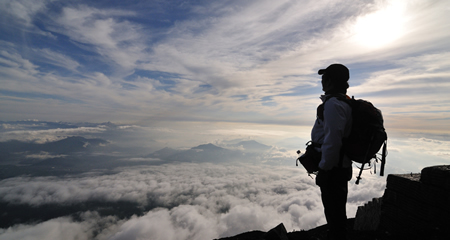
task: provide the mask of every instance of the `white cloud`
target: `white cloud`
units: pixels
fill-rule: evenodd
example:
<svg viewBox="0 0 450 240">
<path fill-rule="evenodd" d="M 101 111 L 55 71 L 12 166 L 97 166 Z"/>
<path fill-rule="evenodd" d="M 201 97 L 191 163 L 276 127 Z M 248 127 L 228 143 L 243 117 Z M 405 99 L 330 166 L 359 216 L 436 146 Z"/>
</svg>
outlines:
<svg viewBox="0 0 450 240">
<path fill-rule="evenodd" d="M 290 2 L 257 1 L 235 4 L 211 3 L 207 6 L 191 6 L 189 17 L 178 20 L 158 30 L 139 21 L 148 17 L 129 6 L 120 9 L 98 5 L 62 5 L 59 13 L 41 6 L 38 11 L 48 11 L 48 18 L 42 19 L 44 27 L 67 37 L 81 50 L 75 54 L 67 48 L 66 52 L 47 47 L 28 47 L 45 56 L 40 60 L 81 73 L 75 76 L 38 67 L 38 61 L 26 54 L 13 44 L 3 52 L 1 73 L 8 77 L 1 79 L 4 89 L 17 94 L 2 96 L 2 112 L 8 113 L 9 119 L 44 117 L 71 120 L 121 121 L 126 123 L 163 121 L 169 125 L 176 121 L 219 121 L 294 124 L 308 125 L 307 117 L 313 119 L 315 106 L 319 103 L 316 96 L 320 94 L 319 78 L 314 76 L 317 69 L 336 61 L 347 63 L 353 71 L 369 80 L 352 78 L 350 91 L 355 94 L 373 94 L 372 98 L 387 104 L 398 103 L 394 108 L 403 107 L 403 102 L 411 101 L 411 92 L 421 91 L 428 102 L 434 97 L 433 90 L 448 89 L 447 85 L 439 81 L 448 77 L 448 68 L 435 68 L 445 62 L 446 54 L 436 54 L 447 45 L 448 31 L 443 30 L 447 23 L 444 9 L 449 8 L 444 1 L 433 4 L 427 1 L 362 1 L 319 2 L 315 1 Z M 372 16 L 384 16 L 393 9 L 402 12 L 402 34 L 382 48 L 374 49 L 358 46 L 352 39 L 353 29 L 358 20 Z M 422 71 L 410 71 L 404 58 L 417 63 L 426 62 L 428 67 Z M 427 119 L 417 119 L 414 128 L 423 128 Z M 389 108 L 386 113 L 388 120 L 397 117 Z M 403 122 L 414 121 L 416 115 L 405 117 Z M 411 106 L 423 111 L 419 102 L 414 102 Z M 163 73 L 162 77 L 152 76 L 152 71 Z M 433 118 L 446 118 L 441 114 L 433 113 Z M 101 66 L 91 66 L 92 62 L 102 62 Z M 396 93 L 386 96 L 383 92 L 388 90 Z M 438 127 L 445 127 L 442 120 Z M 443 102 L 441 110 L 448 105 Z M 95 61 L 85 62 L 93 57 Z"/>
<path fill-rule="evenodd" d="M 35 20 L 36 16 L 43 12 L 47 10 L 46 5 L 51 2 L 56 1 L 54 0 L 5 0 L 0 2 L 0 13 L 8 19 L 8 27 L 12 27 L 21 32 L 21 34 L 26 34 L 30 33 L 44 36 L 49 38 L 56 39 L 56 37 L 51 33 L 43 30 L 35 25 Z"/>
<path fill-rule="evenodd" d="M 50 49 L 46 48 L 47 49 L 36 49 L 36 54 L 40 56 L 41 57 L 40 61 L 46 62 L 50 64 L 74 71 L 81 65 L 78 62 L 74 60 L 70 57 L 65 54 L 59 53 L 60 52 L 55 52 Z"/>
<path fill-rule="evenodd" d="M 139 218 L 135 217 L 121 225 L 118 230 L 110 239 L 115 240 L 137 239 L 144 238 L 159 240 L 168 239 L 166 240 L 189 239 L 196 239 L 203 240 L 212 239 L 217 236 L 217 224 L 214 218 L 209 217 L 199 212 L 199 209 L 193 206 L 183 205 L 170 210 L 164 209 L 159 209 L 149 212 L 144 216 Z M 204 212 L 208 210 L 203 209 Z"/>
<path fill-rule="evenodd" d="M 66 240 L 77 240 L 92 239 L 105 240 L 109 238 L 112 233 L 110 231 L 117 229 L 117 224 L 124 222 L 112 216 L 102 217 L 97 213 L 88 211 L 80 214 L 80 221 L 75 221 L 69 217 L 62 217 L 53 219 L 33 225 L 22 224 L 16 225 L 7 229 L 0 229 L 0 240 L 5 240 L 22 239 L 26 240 L 30 239 L 43 239 Z"/>
<path fill-rule="evenodd" d="M 442 80 L 448 78 L 450 74 L 448 71 L 450 69 L 449 52 L 440 52 L 442 53 L 426 54 L 392 61 L 392 63 L 398 66 L 398 68 L 376 72 L 373 72 L 371 77 L 370 77 L 361 85 L 352 87 L 352 91 L 362 94 L 385 91 L 394 91 L 400 94 L 402 90 L 409 89 L 414 89 L 420 93 L 420 91 L 426 93 L 426 90 L 431 89 L 436 93 L 441 94 L 441 89 L 446 89 L 448 84 L 447 82 Z M 418 94 L 414 97 L 429 97 L 426 95 L 422 96 Z"/>
<path fill-rule="evenodd" d="M 280 1 L 258 1 L 246 5 L 242 7 L 230 8 L 226 15 L 207 19 L 186 21 L 174 26 L 167 41 L 155 46 L 155 54 L 149 67 L 153 69 L 168 69 L 165 71 L 176 72 L 186 74 L 192 79 L 206 82 L 223 91 L 231 87 L 251 87 L 267 84 L 267 88 L 276 87 L 274 83 L 275 79 L 288 74 L 284 72 L 276 72 L 266 66 L 266 64 L 288 55 L 296 54 L 295 50 L 304 43 L 317 38 L 321 30 L 314 31 L 310 29 L 314 27 L 320 28 L 328 24 L 332 27 L 336 22 L 331 21 L 330 17 L 337 17 L 342 20 L 355 14 L 360 6 L 357 2 L 333 4 L 323 1 L 319 3 L 315 1 L 292 2 Z M 312 65 L 317 64 L 314 59 L 308 64 Z M 263 92 L 266 88 L 259 87 Z"/>
<path fill-rule="evenodd" d="M 37 0 L 39 1 L 31 0 L 4 0 L 6 1 L 1 1 L 0 5 L 2 10 L 4 10 L 2 12 L 11 14 L 25 23 L 23 24 L 30 26 L 34 17 L 34 15 L 46 7 L 44 6 L 50 1 L 46 0 Z"/>
<path fill-rule="evenodd" d="M 404 15 L 406 1 L 393 1 L 389 2 L 383 1 L 377 1 L 384 5 L 380 10 L 374 12 L 360 17 L 356 20 L 355 27 L 355 43 L 367 46 L 373 48 L 379 48 L 391 43 L 401 37 L 404 31 L 403 27 Z"/>
<path fill-rule="evenodd" d="M 78 204 L 91 201 L 102 201 L 111 202 L 124 201 L 133 202 L 141 206 L 151 206 L 150 210 L 143 215 L 120 220 L 107 220 L 103 218 L 87 217 L 81 222 L 73 222 L 69 219 L 62 218 L 38 225 L 20 226 L 28 231 L 37 231 L 43 227 L 58 229 L 57 221 L 72 227 L 69 228 L 92 229 L 102 233 L 95 239 L 120 239 L 145 237 L 151 235 L 153 239 L 209 239 L 234 235 L 249 230 L 269 230 L 282 221 L 289 231 L 312 228 L 325 223 L 319 189 L 303 168 L 294 166 L 295 153 L 275 147 L 266 153 L 268 159 L 292 157 L 292 163 L 287 166 L 238 164 L 234 165 L 180 163 L 115 169 L 115 173 L 104 175 L 96 173 L 88 173 L 83 175 L 59 177 L 19 177 L 0 180 L 0 200 L 5 202 L 41 206 L 45 204 Z M 439 135 L 407 134 L 400 135 L 392 133 L 388 145 L 389 154 L 387 158 L 386 174 L 397 173 L 419 172 L 423 167 L 436 164 L 448 164 L 448 136 L 444 134 Z M 208 138 L 214 139 L 225 146 L 237 141 L 230 141 L 239 131 L 220 139 L 221 134 L 215 132 L 220 126 L 197 125 L 189 131 L 175 128 L 145 127 L 125 125 L 111 129 L 105 126 L 85 123 L 83 128 L 79 125 L 72 129 L 57 129 L 39 130 L 39 136 L 53 135 L 92 134 L 101 138 L 108 136 L 114 138 L 133 133 L 140 134 L 137 140 L 129 136 L 122 140 L 130 143 L 148 144 L 141 139 L 148 139 L 149 135 L 159 134 L 160 138 L 168 141 L 181 135 L 186 139 L 194 139 L 183 145 L 192 147 L 195 141 L 201 142 Z M 360 185 L 354 185 L 355 177 L 349 182 L 348 217 L 353 217 L 358 207 L 375 197 L 381 197 L 384 191 L 386 178 L 377 176 L 380 168 L 378 163 L 376 176 L 374 169 L 364 171 Z M 4 131 L 14 131 L 18 137 L 22 134 L 28 138 L 33 135 L 27 131 L 31 128 L 45 128 L 51 126 L 39 121 L 28 121 L 21 124 L 5 123 Z M 274 143 L 292 135 L 283 126 L 265 137 L 260 131 L 249 131 L 245 140 L 254 139 L 270 139 Z M 298 128 L 295 136 L 305 135 L 309 136 L 309 129 Z M 293 140 L 301 150 L 305 142 L 299 142 L 301 138 L 289 139 L 291 145 Z M 19 230 L 3 230 L 3 234 L 18 234 Z M 100 219 L 107 221 L 104 226 L 94 225 Z M 129 161 L 154 160 L 134 157 Z M 359 170 L 354 168 L 354 177 Z M 171 235 L 160 235 L 168 231 Z M 204 131 L 199 138 L 199 130 Z M 89 235 L 92 230 L 84 230 Z"/>
<path fill-rule="evenodd" d="M 55 22 L 52 25 L 52 30 L 59 32 L 68 36 L 74 40 L 81 43 L 91 45 L 97 53 L 104 56 L 106 61 L 112 61 L 125 69 L 129 69 L 135 66 L 136 61 L 140 59 L 139 55 L 145 48 L 142 41 L 144 37 L 140 34 L 141 27 L 138 25 L 125 20 L 119 20 L 118 18 L 126 16 L 132 16 L 136 14 L 129 11 L 112 9 L 106 10 L 92 8 L 86 5 L 82 5 L 77 7 L 64 7 L 60 16 L 54 18 Z"/>
<path fill-rule="evenodd" d="M 14 178 L 1 181 L 0 195 L 2 201 L 36 205 L 53 203 L 66 204 L 92 200 L 111 201 L 131 201 L 144 205 L 150 200 L 157 207 L 141 217 L 133 217 L 109 230 L 113 239 L 136 239 L 149 236 L 153 239 L 209 239 L 237 234 L 249 230 L 260 230 L 267 231 L 282 221 L 289 231 L 295 229 L 309 229 L 325 223 L 319 190 L 312 179 L 300 168 L 293 167 L 275 167 L 244 165 L 215 165 L 207 164 L 177 164 L 123 169 L 119 173 L 101 176 L 92 175 L 70 178 L 39 177 L 35 178 Z M 366 172 L 360 185 L 355 186 L 350 182 L 348 217 L 354 217 L 357 206 L 374 197 L 380 197 L 384 189 L 384 178 L 369 176 Z"/>
<path fill-rule="evenodd" d="M 358 97 L 369 99 L 371 101 L 382 110 L 385 117 L 386 127 L 401 129 L 442 130 L 446 129 L 446 123 L 450 117 L 447 104 L 447 90 L 450 86 L 447 80 L 450 75 L 449 70 L 450 62 L 448 61 L 449 53 L 445 51 L 440 53 L 428 54 L 390 61 L 398 67 L 388 70 L 376 71 L 372 72 L 368 78 L 359 85 L 353 86 L 350 89 L 351 93 Z"/>
<path fill-rule="evenodd" d="M 24 157 L 28 158 L 43 159 L 56 158 L 65 157 L 68 155 L 54 155 L 50 154 L 47 152 L 41 151 L 40 153 L 36 154 L 29 154 Z"/>
<path fill-rule="evenodd" d="M 2 66 L 1 65 L 2 74 L 4 74 L 10 76 L 21 76 L 23 77 L 29 75 L 34 75 L 38 73 L 37 69 L 36 71 L 37 66 L 29 61 L 30 60 L 25 59 L 18 53 L 14 50 L 12 50 L 7 48 L 3 49 L 3 47 L 0 53 L 1 61 L 1 62 L 12 68 L 6 68 Z"/>
<path fill-rule="evenodd" d="M 77 127 L 73 128 L 58 128 L 54 129 L 32 130 L 28 129 L 24 130 L 19 130 L 7 131 L 3 132 L 1 138 L 0 136 L 0 141 L 16 140 L 29 142 L 33 141 L 37 143 L 42 143 L 55 141 L 63 139 L 71 136 L 86 135 L 96 133 L 100 133 L 106 131 L 107 129 L 103 127 Z M 27 125 L 27 129 L 31 127 L 30 125 Z"/>
<path fill-rule="evenodd" d="M 40 239 L 53 239 L 57 240 L 70 239 L 90 239 L 92 232 L 86 233 L 89 229 L 81 224 L 73 222 L 68 218 L 57 218 L 33 226 L 27 225 L 20 225 L 9 228 L 0 233 L 0 240 L 6 240 L 21 239 L 25 240 Z"/>
</svg>

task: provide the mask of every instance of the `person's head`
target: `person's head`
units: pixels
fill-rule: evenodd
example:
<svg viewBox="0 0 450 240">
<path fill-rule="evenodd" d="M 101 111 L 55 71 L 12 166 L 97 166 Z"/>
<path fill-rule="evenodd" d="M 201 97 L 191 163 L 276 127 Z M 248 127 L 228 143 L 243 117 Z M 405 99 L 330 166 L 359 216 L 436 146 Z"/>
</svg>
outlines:
<svg viewBox="0 0 450 240">
<path fill-rule="evenodd" d="M 322 75 L 322 89 L 326 94 L 335 93 L 346 93 L 349 86 L 348 81 L 350 76 L 349 69 L 345 66 L 341 64 L 332 64 L 325 69 L 320 69 L 318 72 L 319 75 Z"/>
</svg>

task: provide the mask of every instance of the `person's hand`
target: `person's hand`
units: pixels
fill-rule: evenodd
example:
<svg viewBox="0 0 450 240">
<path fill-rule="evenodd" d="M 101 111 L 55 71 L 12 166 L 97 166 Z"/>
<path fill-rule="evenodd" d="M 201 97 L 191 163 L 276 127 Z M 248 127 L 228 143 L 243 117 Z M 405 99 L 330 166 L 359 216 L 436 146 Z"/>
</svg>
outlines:
<svg viewBox="0 0 450 240">
<path fill-rule="evenodd" d="M 316 180 L 316 185 L 321 186 L 323 185 L 328 181 L 329 175 L 327 171 L 320 169 L 319 169 L 318 173 L 315 180 Z"/>
</svg>

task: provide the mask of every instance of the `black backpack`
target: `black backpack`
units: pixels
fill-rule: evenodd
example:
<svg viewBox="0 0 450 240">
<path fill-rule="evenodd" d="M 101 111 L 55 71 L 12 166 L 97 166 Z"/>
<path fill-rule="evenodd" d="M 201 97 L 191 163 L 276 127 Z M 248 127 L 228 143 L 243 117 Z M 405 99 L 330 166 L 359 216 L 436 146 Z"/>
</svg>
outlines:
<svg viewBox="0 0 450 240">
<path fill-rule="evenodd" d="M 322 106 L 324 106 L 325 102 L 332 97 L 335 97 L 340 100 L 345 102 L 351 106 L 352 110 L 352 126 L 350 136 L 343 139 L 343 153 L 349 157 L 353 161 L 361 164 L 359 175 L 358 174 L 356 184 L 359 184 L 362 172 L 365 164 L 371 164 L 371 159 L 380 160 L 381 162 L 380 176 L 384 176 L 384 169 L 386 160 L 387 148 L 387 135 L 383 123 L 384 123 L 381 111 L 368 101 L 360 99 L 357 100 L 353 97 L 349 99 L 342 95 L 332 95 L 326 99 Z M 376 155 L 383 145 L 382 153 L 380 158 Z"/>
</svg>

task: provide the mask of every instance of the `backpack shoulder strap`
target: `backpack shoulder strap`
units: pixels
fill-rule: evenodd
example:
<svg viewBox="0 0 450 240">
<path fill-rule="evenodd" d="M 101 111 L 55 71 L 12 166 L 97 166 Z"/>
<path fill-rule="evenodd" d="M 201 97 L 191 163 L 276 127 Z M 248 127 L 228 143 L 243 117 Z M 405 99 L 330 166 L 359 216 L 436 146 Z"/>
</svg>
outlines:
<svg viewBox="0 0 450 240">
<path fill-rule="evenodd" d="M 346 95 L 345 96 L 341 94 L 329 94 L 331 95 L 327 95 L 322 104 L 320 104 L 317 108 L 317 118 L 321 119 L 323 122 L 324 118 L 324 107 L 326 102 L 330 99 L 334 97 L 341 101 L 346 102 L 351 108 L 352 106 L 352 105 L 350 101 L 353 99 L 354 101 L 354 97 L 352 98 L 351 98 Z M 343 148 L 341 147 L 339 158 L 338 167 L 341 168 L 342 168 L 343 164 L 343 160 L 345 153 Z"/>
<path fill-rule="evenodd" d="M 351 101 L 354 100 L 354 95 L 351 99 L 349 96 L 340 94 L 329 94 L 331 95 L 327 95 L 323 102 L 317 108 L 317 118 L 321 119 L 322 121 L 324 120 L 324 116 L 323 112 L 324 112 L 325 103 L 330 99 L 334 97 L 341 101 L 346 102 L 351 108 L 352 106 Z"/>
<path fill-rule="evenodd" d="M 330 99 L 334 97 L 335 98 L 341 101 L 345 102 L 351 106 L 353 104 L 351 104 L 353 100 L 355 100 L 353 95 L 351 99 L 348 95 L 338 94 L 329 94 L 331 95 L 327 95 L 327 96 L 323 102 L 324 105 L 329 99 Z"/>
</svg>

